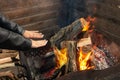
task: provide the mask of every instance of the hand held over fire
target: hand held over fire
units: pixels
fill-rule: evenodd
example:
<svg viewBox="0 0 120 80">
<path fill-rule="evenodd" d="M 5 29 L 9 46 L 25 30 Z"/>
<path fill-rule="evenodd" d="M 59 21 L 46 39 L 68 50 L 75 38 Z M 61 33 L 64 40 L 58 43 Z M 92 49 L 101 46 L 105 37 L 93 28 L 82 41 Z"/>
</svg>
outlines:
<svg viewBox="0 0 120 80">
<path fill-rule="evenodd" d="M 30 47 L 35 48 L 42 47 L 46 45 L 48 41 L 46 40 L 40 40 L 34 41 L 36 40 L 31 40 L 32 42 L 32 46 Z"/>
<path fill-rule="evenodd" d="M 23 34 L 24 37 L 27 38 L 31 39 L 32 44 L 31 47 L 31 48 L 35 48 L 42 47 L 46 45 L 48 41 L 46 39 L 42 40 L 44 39 L 40 40 L 32 40 L 35 39 L 39 39 L 44 37 L 45 36 L 41 33 L 38 32 L 40 31 L 31 31 L 25 30 L 25 32 Z"/>
<path fill-rule="evenodd" d="M 35 38 L 33 39 L 38 38 L 43 38 L 45 36 L 41 33 L 38 32 L 40 31 L 31 31 L 25 30 L 25 32 L 23 34 L 24 37 L 27 38 Z"/>
</svg>

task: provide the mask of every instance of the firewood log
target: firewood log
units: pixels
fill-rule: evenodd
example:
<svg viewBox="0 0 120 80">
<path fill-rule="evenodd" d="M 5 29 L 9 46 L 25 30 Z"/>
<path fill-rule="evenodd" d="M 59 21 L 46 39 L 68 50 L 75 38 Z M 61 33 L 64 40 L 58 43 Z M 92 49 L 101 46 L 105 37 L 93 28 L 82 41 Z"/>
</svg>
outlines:
<svg viewBox="0 0 120 80">
<path fill-rule="evenodd" d="M 59 48 L 60 48 L 60 44 L 62 41 L 69 40 L 74 40 L 75 37 L 81 32 L 83 28 L 82 27 L 82 22 L 81 24 L 80 19 L 79 19 L 75 21 L 70 25 L 67 26 L 63 28 L 62 27 L 60 31 L 50 38 L 50 41 L 53 47 L 54 45 L 57 46 Z"/>
<path fill-rule="evenodd" d="M 0 80 L 3 78 L 1 77 L 8 77 L 13 80 L 17 80 L 17 79 L 14 74 L 10 71 L 5 71 L 7 72 L 0 72 Z"/>
<path fill-rule="evenodd" d="M 0 59 L 0 65 L 4 63 L 11 62 L 12 61 L 11 57 L 6 57 L 8 58 L 4 58 Z"/>
<path fill-rule="evenodd" d="M 10 67 L 14 67 L 15 65 L 15 63 L 8 63 L 0 65 L 0 69 Z"/>
<path fill-rule="evenodd" d="M 61 44 L 62 49 L 63 48 L 67 48 L 68 61 L 66 65 L 67 70 L 65 71 L 68 72 L 73 72 L 77 71 L 77 67 L 76 62 L 77 64 L 76 59 L 77 54 L 76 56 L 77 52 L 76 51 L 77 47 L 76 49 L 77 45 L 76 41 L 63 41 Z"/>
<path fill-rule="evenodd" d="M 16 57 L 18 54 L 18 52 L 14 53 L 1 53 L 0 56 L 0 60 L 1 58 L 12 57 Z"/>
</svg>

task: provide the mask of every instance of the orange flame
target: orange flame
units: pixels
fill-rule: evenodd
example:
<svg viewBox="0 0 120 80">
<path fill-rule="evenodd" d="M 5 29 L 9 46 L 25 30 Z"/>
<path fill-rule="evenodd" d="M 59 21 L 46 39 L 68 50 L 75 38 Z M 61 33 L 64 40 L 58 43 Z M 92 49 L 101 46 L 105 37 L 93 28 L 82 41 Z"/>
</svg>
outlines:
<svg viewBox="0 0 120 80">
<path fill-rule="evenodd" d="M 67 54 L 67 48 L 64 48 L 60 50 L 58 48 L 54 47 L 54 49 L 53 47 L 54 53 L 56 57 L 56 61 L 57 63 L 56 68 L 59 69 L 60 68 L 67 63 L 68 59 Z"/>
<path fill-rule="evenodd" d="M 88 30 L 91 25 L 89 24 L 93 23 L 91 24 L 95 23 L 96 19 L 96 17 L 87 16 L 89 17 L 85 18 L 87 19 L 81 18 L 80 19 L 83 29 L 82 28 L 83 33 L 84 31 L 88 31 Z"/>
<path fill-rule="evenodd" d="M 80 18 L 80 20 L 82 24 L 83 28 L 82 31 L 87 31 L 88 30 L 90 26 L 90 22 L 85 20 L 84 18 Z"/>
<path fill-rule="evenodd" d="M 92 52 L 86 53 L 88 54 L 83 54 L 82 49 L 81 47 L 80 50 L 78 54 L 78 58 L 79 70 L 85 70 L 93 68 L 93 66 L 90 66 L 89 62 L 88 62 L 90 59 L 90 55 L 91 57 Z"/>
</svg>

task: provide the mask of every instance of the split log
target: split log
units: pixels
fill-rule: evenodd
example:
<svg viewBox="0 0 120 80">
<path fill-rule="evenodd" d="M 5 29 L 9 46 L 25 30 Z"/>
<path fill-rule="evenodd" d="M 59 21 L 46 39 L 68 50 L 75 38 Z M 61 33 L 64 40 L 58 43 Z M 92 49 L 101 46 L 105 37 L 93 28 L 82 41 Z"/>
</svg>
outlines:
<svg viewBox="0 0 120 80">
<path fill-rule="evenodd" d="M 0 69 L 10 67 L 14 67 L 15 65 L 15 63 L 8 63 L 0 65 Z"/>
<path fill-rule="evenodd" d="M 83 38 L 78 41 L 77 46 L 77 47 L 81 47 L 89 45 L 92 45 L 91 38 L 89 37 L 87 38 Z"/>
<path fill-rule="evenodd" d="M 11 71 L 7 71 L 5 72 L 0 72 L 0 80 L 3 80 L 4 77 L 9 77 L 7 79 L 9 78 L 11 80 L 18 80 L 15 76 Z M 5 78 L 5 79 L 6 79 L 7 78 Z"/>
<path fill-rule="evenodd" d="M 0 59 L 8 57 L 16 57 L 18 53 L 18 52 L 14 53 L 1 53 L 0 55 Z"/>
<path fill-rule="evenodd" d="M 14 58 L 16 57 L 8 57 L 0 59 L 0 65 L 5 63 L 12 62 L 19 61 L 18 57 Z"/>
<path fill-rule="evenodd" d="M 7 63 L 7 62 L 11 62 L 12 61 L 11 57 L 6 57 L 8 58 L 4 58 L 0 59 L 0 64 Z"/>
<path fill-rule="evenodd" d="M 57 46 L 59 48 L 60 48 L 60 44 L 62 41 L 69 40 L 74 40 L 78 34 L 82 31 L 83 27 L 82 29 L 82 24 L 80 20 L 81 19 L 79 19 L 75 21 L 71 24 L 63 28 L 61 28 L 61 30 L 53 36 L 50 38 L 50 41 L 53 47 L 54 45 Z"/>
<path fill-rule="evenodd" d="M 77 47 L 76 49 L 77 45 L 76 41 L 63 41 L 61 44 L 62 49 L 63 48 L 67 48 L 68 50 L 67 49 L 68 57 L 68 61 L 67 65 L 66 65 L 68 69 L 67 68 L 67 72 L 73 72 L 77 71 L 76 58 L 77 51 L 76 53 L 76 51 Z"/>
</svg>

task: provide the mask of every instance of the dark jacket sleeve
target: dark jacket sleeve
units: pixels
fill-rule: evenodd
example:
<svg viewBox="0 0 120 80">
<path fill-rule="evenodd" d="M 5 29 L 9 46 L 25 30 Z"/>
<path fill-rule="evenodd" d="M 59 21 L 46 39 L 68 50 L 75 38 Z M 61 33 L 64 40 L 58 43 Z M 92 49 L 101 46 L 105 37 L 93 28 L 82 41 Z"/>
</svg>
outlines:
<svg viewBox="0 0 120 80">
<path fill-rule="evenodd" d="M 31 48 L 31 43 L 30 39 L 27 39 L 25 38 L 21 35 L 13 32 L 0 27 L 0 48 L 2 49 L 6 49 L 19 50 L 27 50 Z"/>
<path fill-rule="evenodd" d="M 24 29 L 17 24 L 7 19 L 1 14 L 0 15 L 0 27 L 2 27 L 6 29 L 10 30 L 14 32 L 22 35 L 24 31 Z"/>
</svg>

